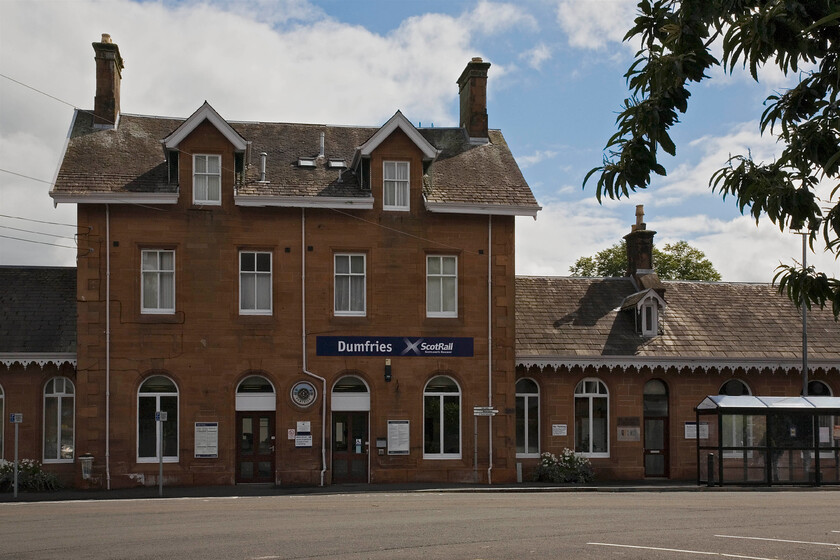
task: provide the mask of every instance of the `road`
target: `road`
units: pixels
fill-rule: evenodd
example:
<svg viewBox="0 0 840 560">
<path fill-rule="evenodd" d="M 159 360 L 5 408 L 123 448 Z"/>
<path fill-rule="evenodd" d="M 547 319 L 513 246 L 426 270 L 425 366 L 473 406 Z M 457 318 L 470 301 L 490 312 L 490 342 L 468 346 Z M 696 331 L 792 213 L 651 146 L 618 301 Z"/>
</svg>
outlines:
<svg viewBox="0 0 840 560">
<path fill-rule="evenodd" d="M 0 559 L 162 559 L 166 558 L 220 560 L 327 559 L 466 559 L 475 560 L 535 558 L 651 560 L 659 559 L 724 558 L 807 560 L 840 559 L 840 493 L 824 491 L 756 492 L 710 492 L 452 493 L 448 492 L 329 494 L 261 497 L 121 500 L 0 504 Z"/>
</svg>

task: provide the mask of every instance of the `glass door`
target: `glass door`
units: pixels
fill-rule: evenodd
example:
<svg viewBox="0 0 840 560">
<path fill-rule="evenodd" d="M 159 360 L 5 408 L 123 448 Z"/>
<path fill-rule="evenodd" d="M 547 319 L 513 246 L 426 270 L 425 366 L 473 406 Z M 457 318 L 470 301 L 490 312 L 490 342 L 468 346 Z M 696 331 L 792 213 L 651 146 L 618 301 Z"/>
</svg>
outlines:
<svg viewBox="0 0 840 560">
<path fill-rule="evenodd" d="M 262 411 L 258 412 L 237 412 L 237 440 L 236 483 L 273 483 L 275 468 L 275 436 L 274 432 L 275 412 L 271 411 Z"/>
<path fill-rule="evenodd" d="M 368 481 L 368 412 L 333 412 L 332 435 L 332 459 L 333 483 L 363 483 Z"/>
</svg>

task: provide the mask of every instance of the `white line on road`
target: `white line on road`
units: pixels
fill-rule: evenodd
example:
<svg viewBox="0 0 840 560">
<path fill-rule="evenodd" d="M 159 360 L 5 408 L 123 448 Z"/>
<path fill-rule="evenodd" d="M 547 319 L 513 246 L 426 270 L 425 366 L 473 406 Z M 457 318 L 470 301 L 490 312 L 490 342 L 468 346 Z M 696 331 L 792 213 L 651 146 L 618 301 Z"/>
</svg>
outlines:
<svg viewBox="0 0 840 560">
<path fill-rule="evenodd" d="M 726 535 L 715 535 L 716 537 L 737 539 L 754 540 L 801 544 L 807 544 L 819 546 L 828 546 L 840 548 L 840 543 L 831 543 L 817 542 L 794 540 L 754 537 Z"/>
<path fill-rule="evenodd" d="M 756 557 L 740 555 L 713 552 L 678 549 L 655 547 L 606 543 L 598 543 L 590 542 L 589 545 L 616 547 L 649 550 L 673 552 L 701 555 L 718 556 L 730 558 L 736 558 L 748 560 L 778 560 L 773 558 Z"/>
</svg>

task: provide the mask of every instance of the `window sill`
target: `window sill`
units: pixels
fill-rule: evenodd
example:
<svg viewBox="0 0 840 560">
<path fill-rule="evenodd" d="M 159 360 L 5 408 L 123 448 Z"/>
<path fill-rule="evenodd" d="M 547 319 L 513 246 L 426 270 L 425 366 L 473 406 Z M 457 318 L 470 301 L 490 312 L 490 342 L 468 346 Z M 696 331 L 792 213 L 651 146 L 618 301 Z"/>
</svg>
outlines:
<svg viewBox="0 0 840 560">
<path fill-rule="evenodd" d="M 462 459 L 461 453 L 457 454 L 424 454 L 423 457 L 424 460 L 458 460 Z"/>
<path fill-rule="evenodd" d="M 583 457 L 589 458 L 591 459 L 610 458 L 610 454 L 608 453 L 592 453 L 578 452 L 574 452 L 577 454 Z"/>
<path fill-rule="evenodd" d="M 75 459 L 70 458 L 72 459 L 44 459 L 41 464 L 71 464 L 75 462 Z"/>
<path fill-rule="evenodd" d="M 138 458 L 137 461 L 138 464 L 155 464 L 160 462 L 158 458 L 154 457 L 155 458 Z M 164 457 L 163 463 L 178 463 L 179 459 L 176 457 Z"/>
<path fill-rule="evenodd" d="M 515 457 L 518 459 L 539 459 L 540 457 L 540 453 L 516 453 Z"/>
</svg>

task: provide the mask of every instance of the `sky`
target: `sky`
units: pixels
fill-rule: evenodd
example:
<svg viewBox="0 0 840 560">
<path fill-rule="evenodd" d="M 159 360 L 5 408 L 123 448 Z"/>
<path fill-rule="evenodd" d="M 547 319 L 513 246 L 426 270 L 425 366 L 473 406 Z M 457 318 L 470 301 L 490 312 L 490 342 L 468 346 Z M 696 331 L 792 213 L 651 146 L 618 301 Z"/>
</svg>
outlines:
<svg viewBox="0 0 840 560">
<path fill-rule="evenodd" d="M 54 205 L 48 193 L 56 175 L 74 108 L 92 109 L 95 85 L 92 43 L 108 32 L 125 58 L 120 102 L 124 113 L 187 117 L 207 100 L 226 120 L 261 121 L 381 126 L 399 109 L 417 126 L 458 126 L 457 78 L 471 57 L 478 56 L 491 63 L 488 81 L 488 115 L 490 128 L 501 129 L 542 209 L 537 219 L 517 218 L 516 267 L 519 275 L 567 275 L 574 261 L 619 242 L 635 220 L 635 205 L 644 204 L 647 227 L 656 231 L 657 247 L 683 239 L 703 251 L 728 282 L 770 282 L 779 263 L 801 262 L 801 237 L 740 214 L 732 199 L 724 200 L 709 189 L 708 179 L 732 154 L 749 152 L 768 162 L 780 151 L 773 138 L 759 135 L 758 123 L 765 97 L 794 84 L 774 68 L 761 70 L 758 84 L 745 71 L 713 72 L 709 81 L 691 87 L 689 110 L 673 130 L 678 155 L 664 159 L 667 177 L 656 177 L 650 188 L 618 201 L 596 202 L 593 183 L 582 189 L 585 173 L 601 164 L 605 143 L 615 131 L 615 119 L 628 92 L 624 76 L 637 48 L 621 40 L 634 19 L 635 3 L 629 0 L 520 0 L 514 3 L 477 0 L 252 0 L 248 1 L 0 0 L 0 265 L 75 266 L 75 204 Z M 806 258 L 819 269 L 840 277 L 840 263 L 819 248 Z"/>
</svg>

